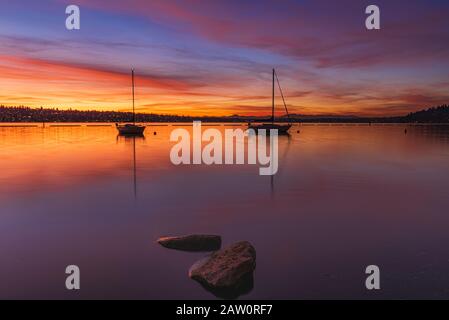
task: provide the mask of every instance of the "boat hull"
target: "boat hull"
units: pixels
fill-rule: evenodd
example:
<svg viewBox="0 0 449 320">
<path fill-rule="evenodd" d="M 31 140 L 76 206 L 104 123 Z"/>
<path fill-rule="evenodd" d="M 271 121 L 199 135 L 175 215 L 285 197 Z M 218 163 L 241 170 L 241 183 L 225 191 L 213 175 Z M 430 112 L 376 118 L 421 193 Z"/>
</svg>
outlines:
<svg viewBox="0 0 449 320">
<path fill-rule="evenodd" d="M 262 129 L 266 130 L 266 133 L 269 134 L 271 129 L 272 130 L 277 130 L 279 135 L 287 135 L 290 133 L 288 132 L 292 125 L 290 124 L 277 124 L 266 123 L 262 124 L 249 124 L 248 127 L 250 129 L 254 129 L 257 135 L 259 129 L 260 130 Z"/>
<path fill-rule="evenodd" d="M 125 124 L 127 125 L 118 125 L 116 126 L 119 133 L 119 135 L 134 136 L 135 136 L 143 135 L 144 132 L 146 127 L 137 125 Z"/>
</svg>

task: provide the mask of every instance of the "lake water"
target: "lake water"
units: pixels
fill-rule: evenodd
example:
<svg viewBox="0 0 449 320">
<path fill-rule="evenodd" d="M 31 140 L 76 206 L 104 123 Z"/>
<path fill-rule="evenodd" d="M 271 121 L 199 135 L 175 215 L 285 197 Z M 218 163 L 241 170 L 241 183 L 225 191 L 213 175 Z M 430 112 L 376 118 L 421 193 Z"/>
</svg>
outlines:
<svg viewBox="0 0 449 320">
<path fill-rule="evenodd" d="M 161 236 L 201 233 L 222 235 L 224 247 L 240 240 L 250 241 L 258 252 L 253 290 L 240 297 L 249 299 L 408 298 L 449 298 L 449 126 L 364 125 L 302 125 L 293 128 L 291 137 L 279 137 L 279 171 L 273 178 L 259 175 L 256 165 L 212 166 L 201 165 L 177 166 L 171 164 L 169 135 L 175 126 L 148 126 L 145 139 L 119 138 L 112 126 L 47 127 L 0 127 L 0 298 L 74 298 L 211 299 L 217 298 L 188 277 L 188 268 L 206 254 L 175 251 L 160 247 L 155 241 Z M 65 287 L 65 267 L 73 263 L 81 268 L 81 291 L 68 291 Z M 365 268 L 370 264 L 379 265 L 381 273 L 381 291 L 368 291 L 365 287 Z M 216 125 L 221 130 L 231 127 Z"/>
</svg>

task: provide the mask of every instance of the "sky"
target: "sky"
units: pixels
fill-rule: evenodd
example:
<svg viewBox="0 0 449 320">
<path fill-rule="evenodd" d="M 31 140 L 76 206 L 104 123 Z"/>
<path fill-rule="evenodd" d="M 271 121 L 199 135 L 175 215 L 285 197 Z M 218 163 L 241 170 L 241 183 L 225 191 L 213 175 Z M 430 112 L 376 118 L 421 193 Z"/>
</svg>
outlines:
<svg viewBox="0 0 449 320">
<path fill-rule="evenodd" d="M 136 69 L 136 107 L 139 112 L 201 116 L 208 115 L 265 115 L 271 111 L 271 69 L 276 68 L 290 113 L 302 114 L 383 116 L 404 114 L 436 105 L 449 103 L 449 1 L 445 0 L 325 0 L 125 0 L 39 0 L 0 0 L 0 104 L 12 106 L 50 107 L 82 109 L 129 111 L 132 105 L 130 69 Z M 365 7 L 376 4 L 381 12 L 381 30 L 367 30 L 365 26 Z M 65 8 L 71 4 L 79 5 L 81 13 L 81 30 L 67 30 Z M 282 102 L 277 91 L 276 104 L 278 113 L 282 113 Z"/>
</svg>

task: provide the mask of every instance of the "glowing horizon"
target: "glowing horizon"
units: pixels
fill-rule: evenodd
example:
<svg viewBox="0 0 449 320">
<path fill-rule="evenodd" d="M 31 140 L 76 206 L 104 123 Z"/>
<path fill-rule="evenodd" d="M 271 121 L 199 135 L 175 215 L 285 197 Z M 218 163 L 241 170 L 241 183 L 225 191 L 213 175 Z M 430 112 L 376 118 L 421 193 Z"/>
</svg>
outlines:
<svg viewBox="0 0 449 320">
<path fill-rule="evenodd" d="M 405 11 L 401 5 L 382 0 L 376 2 L 382 9 L 382 30 L 371 32 L 364 28 L 366 1 L 344 0 L 336 4 L 329 1 L 249 1 L 244 4 L 238 1 L 203 1 L 132 0 L 125 2 L 98 0 L 80 0 L 75 3 L 81 7 L 81 31 L 65 30 L 65 7 L 71 3 L 61 0 L 3 4 L 0 14 L 0 105 L 105 111 L 131 111 L 130 70 L 136 68 L 136 112 L 198 116 L 265 115 L 271 111 L 271 69 L 276 67 L 291 113 L 310 115 L 330 114 L 337 115 L 384 116 L 402 115 L 431 106 L 449 103 L 449 30 L 446 23 L 449 18 L 449 3 L 438 0 L 418 0 L 408 4 Z M 277 109 L 282 113 L 282 102 L 278 96 Z"/>
</svg>

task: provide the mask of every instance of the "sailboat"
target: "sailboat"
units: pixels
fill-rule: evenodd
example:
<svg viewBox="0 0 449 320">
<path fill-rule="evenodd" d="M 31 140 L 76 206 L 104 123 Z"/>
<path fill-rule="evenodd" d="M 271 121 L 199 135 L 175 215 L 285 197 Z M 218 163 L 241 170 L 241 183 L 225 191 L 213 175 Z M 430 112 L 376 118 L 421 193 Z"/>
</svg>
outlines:
<svg viewBox="0 0 449 320">
<path fill-rule="evenodd" d="M 276 78 L 278 84 L 281 95 L 287 115 L 289 120 L 290 118 L 281 87 L 275 69 L 273 69 L 272 72 L 272 109 L 271 122 L 256 124 L 258 123 L 249 123 L 248 126 L 249 129 L 254 129 L 257 133 L 259 129 L 264 129 L 268 131 L 272 129 L 278 130 L 278 135 L 289 135 L 288 131 L 292 126 L 290 123 L 286 124 L 275 123 L 275 80 Z"/>
<path fill-rule="evenodd" d="M 121 124 L 116 123 L 116 127 L 120 135 L 135 136 L 140 136 L 144 133 L 146 126 L 136 125 L 135 107 L 134 88 L 134 69 L 132 69 L 132 86 L 133 108 L 133 123 Z"/>
</svg>

